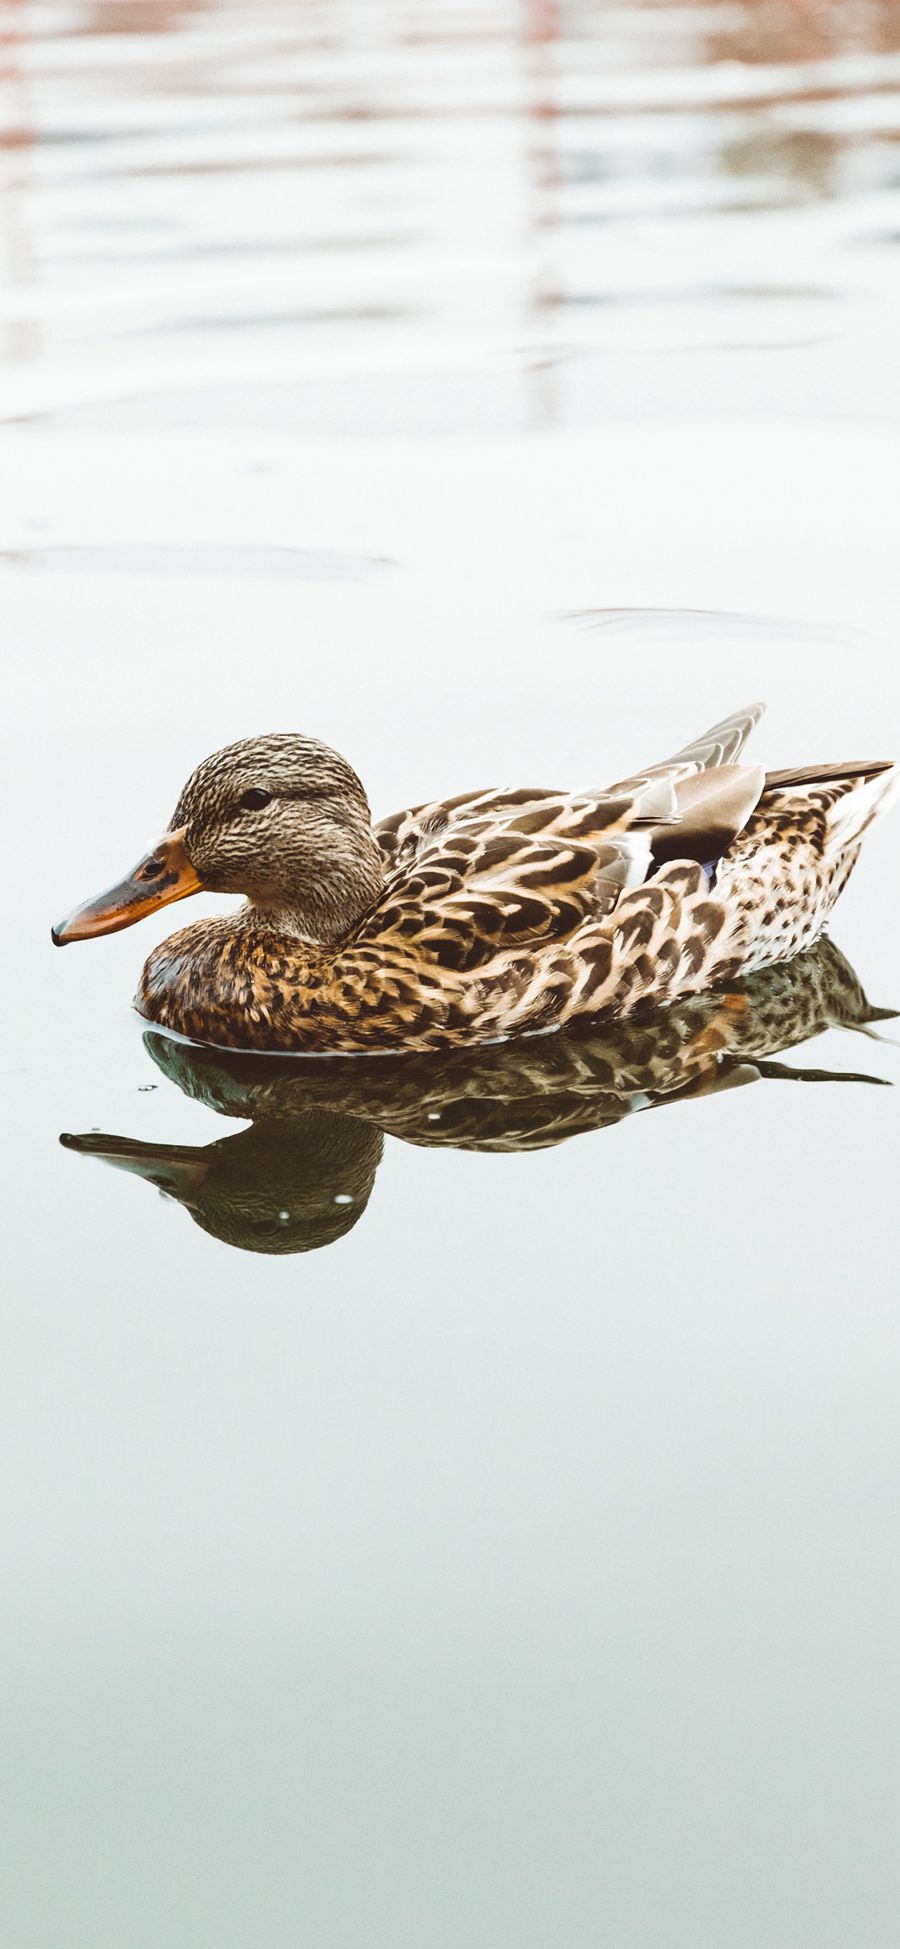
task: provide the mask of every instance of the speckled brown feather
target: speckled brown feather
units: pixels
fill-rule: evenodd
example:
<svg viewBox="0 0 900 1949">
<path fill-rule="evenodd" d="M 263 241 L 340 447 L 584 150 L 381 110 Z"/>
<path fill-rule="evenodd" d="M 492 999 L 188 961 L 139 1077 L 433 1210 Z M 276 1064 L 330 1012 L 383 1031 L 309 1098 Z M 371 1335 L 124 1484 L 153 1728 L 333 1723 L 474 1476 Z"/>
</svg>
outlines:
<svg viewBox="0 0 900 1949">
<path fill-rule="evenodd" d="M 403 812 L 374 829 L 386 867 L 381 897 L 344 940 L 327 945 L 273 929 L 253 907 L 182 930 L 149 956 L 137 1000 L 146 1018 L 196 1040 L 225 1046 L 310 1052 L 437 1049 L 473 1044 L 669 1003 L 795 954 L 814 941 L 856 861 L 860 834 L 886 800 L 891 769 L 874 763 L 834 778 L 826 767 L 779 775 L 769 787 L 761 770 L 733 763 L 759 709 L 730 718 L 667 762 L 604 793 L 484 792 Z"/>
<path fill-rule="evenodd" d="M 791 960 L 751 975 L 735 989 L 706 991 L 665 1010 L 655 1010 L 571 1034 L 507 1041 L 489 1048 L 460 1048 L 417 1057 L 277 1058 L 190 1046 L 150 1031 L 145 1044 L 162 1073 L 189 1095 L 227 1117 L 250 1121 L 250 1129 L 203 1146 L 175 1146 L 95 1133 L 63 1138 L 66 1147 L 135 1173 L 185 1205 L 197 1225 L 233 1246 L 264 1253 L 302 1252 L 334 1242 L 362 1217 L 371 1192 L 385 1134 L 418 1146 L 508 1153 L 543 1148 L 687 1097 L 708 1096 L 759 1080 L 878 1083 L 878 1075 L 791 1066 L 771 1058 L 834 1024 L 864 1029 L 892 1012 L 871 1007 L 856 976 L 830 939 Z"/>
<path fill-rule="evenodd" d="M 474 1050 L 459 1048 L 416 1057 L 278 1058 L 189 1046 L 149 1031 L 145 1043 L 158 1066 L 183 1092 L 225 1116 L 279 1124 L 306 1116 L 313 1106 L 370 1123 L 387 1134 L 427 1146 L 514 1149 L 551 1142 L 619 1120 L 638 1108 L 715 1085 L 738 1065 L 757 1064 L 836 1025 L 861 1029 L 893 1012 L 873 1009 L 855 972 L 831 940 L 825 939 L 794 959 L 749 976 L 731 989 L 706 991 L 665 1010 L 652 1010 L 559 1036 L 521 1039 Z"/>
</svg>

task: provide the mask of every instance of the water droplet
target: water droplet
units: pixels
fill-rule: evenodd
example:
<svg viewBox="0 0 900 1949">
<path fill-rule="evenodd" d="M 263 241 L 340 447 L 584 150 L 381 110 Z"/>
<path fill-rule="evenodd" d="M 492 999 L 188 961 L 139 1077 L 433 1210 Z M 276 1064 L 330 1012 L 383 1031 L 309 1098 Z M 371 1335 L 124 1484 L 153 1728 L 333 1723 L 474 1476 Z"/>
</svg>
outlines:
<svg viewBox="0 0 900 1949">
<path fill-rule="evenodd" d="M 333 1202 L 338 1205 L 350 1205 L 354 1202 L 353 1197 L 349 1194 L 340 1193 L 335 1195 Z"/>
<path fill-rule="evenodd" d="M 278 1212 L 278 1219 L 281 1224 L 287 1224 L 290 1220 L 290 1211 L 285 1209 Z"/>
</svg>

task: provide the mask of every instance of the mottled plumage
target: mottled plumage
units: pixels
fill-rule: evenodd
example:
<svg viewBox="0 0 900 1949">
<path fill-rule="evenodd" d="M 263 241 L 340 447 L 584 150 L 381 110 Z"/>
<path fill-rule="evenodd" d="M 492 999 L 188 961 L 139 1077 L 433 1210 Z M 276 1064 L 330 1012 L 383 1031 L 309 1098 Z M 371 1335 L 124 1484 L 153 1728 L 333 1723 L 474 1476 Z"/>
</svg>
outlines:
<svg viewBox="0 0 900 1949">
<path fill-rule="evenodd" d="M 737 761 L 761 706 L 730 717 L 673 758 L 600 792 L 486 791 L 413 808 L 371 829 L 365 796 L 355 772 L 327 748 L 289 734 L 241 742 L 206 760 L 185 789 L 167 840 L 114 895 L 81 910 L 58 932 L 61 940 L 107 929 L 197 886 L 247 892 L 248 904 L 240 912 L 187 927 L 152 952 L 143 972 L 136 1003 L 148 1021 L 222 1047 L 308 1052 L 425 1051 L 543 1031 L 666 1004 L 792 956 L 813 943 L 856 861 L 861 833 L 888 801 L 894 769 L 884 762 L 812 767 L 770 775 Z M 158 901 L 152 899 L 153 875 L 167 883 Z"/>
<path fill-rule="evenodd" d="M 752 975 L 735 990 L 706 992 L 671 1007 L 570 1034 L 515 1040 L 487 1048 L 451 1050 L 420 1056 L 283 1059 L 192 1046 L 149 1030 L 145 1044 L 162 1073 L 188 1094 L 227 1117 L 251 1121 L 251 1128 L 203 1146 L 167 1145 L 96 1133 L 62 1139 L 66 1146 L 139 1175 L 184 1204 L 197 1224 L 234 1247 L 278 1254 L 311 1250 L 336 1240 L 360 1219 L 371 1193 L 385 1134 L 419 1146 L 493 1152 L 531 1151 L 606 1127 L 648 1109 L 766 1079 L 879 1082 L 878 1076 L 791 1066 L 771 1058 L 834 1024 L 863 1030 L 892 1012 L 871 1007 L 854 972 L 827 938 L 794 960 Z"/>
</svg>

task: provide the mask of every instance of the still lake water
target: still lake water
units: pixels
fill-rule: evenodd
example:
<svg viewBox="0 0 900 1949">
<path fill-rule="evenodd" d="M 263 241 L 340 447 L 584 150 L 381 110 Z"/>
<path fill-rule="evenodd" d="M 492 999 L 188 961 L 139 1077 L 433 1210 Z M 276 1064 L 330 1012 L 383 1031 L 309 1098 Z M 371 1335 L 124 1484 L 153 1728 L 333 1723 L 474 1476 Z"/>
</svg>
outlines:
<svg viewBox="0 0 900 1949">
<path fill-rule="evenodd" d="M 144 1037 L 127 998 L 167 918 L 58 956 L 49 922 L 127 868 L 164 825 L 193 763 L 231 736 L 289 726 L 324 735 L 356 763 L 378 811 L 490 781 L 597 782 L 665 752 L 740 701 L 769 696 L 758 749 L 772 763 L 900 750 L 898 475 L 900 468 L 900 13 L 893 3 L 553 5 L 551 0 L 332 0 L 310 3 L 7 0 L 0 16 L 0 532 L 7 855 L 2 1468 L 3 1940 L 9 1949 L 547 1949 L 717 1949 L 894 1949 L 900 1885 L 900 1362 L 895 1091 L 860 1081 L 791 1082 L 784 1069 L 900 1079 L 897 1045 L 823 1025 L 866 1015 L 839 957 L 809 969 L 798 1014 L 721 1064 L 717 1087 L 665 1104 L 690 1079 L 627 1048 L 494 1055 L 477 1074 L 250 1077 Z M 833 938 L 875 1004 L 898 1007 L 898 818 L 870 837 Z M 61 1131 L 125 1158 L 152 1181 L 59 1146 Z"/>
</svg>

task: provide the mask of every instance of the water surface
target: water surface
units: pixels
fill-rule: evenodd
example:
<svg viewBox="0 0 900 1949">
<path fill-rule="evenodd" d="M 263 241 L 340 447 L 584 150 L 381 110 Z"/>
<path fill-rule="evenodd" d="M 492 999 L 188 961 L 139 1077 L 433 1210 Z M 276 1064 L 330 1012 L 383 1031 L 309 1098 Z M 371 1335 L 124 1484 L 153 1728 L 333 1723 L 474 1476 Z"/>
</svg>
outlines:
<svg viewBox="0 0 900 1949">
<path fill-rule="evenodd" d="M 866 1006 L 897 1008 L 899 822 L 872 835 L 821 960 L 760 995 L 708 1064 L 693 1059 L 714 1002 L 624 1047 L 599 1037 L 400 1073 L 251 1071 L 145 1037 L 128 1007 L 141 959 L 169 919 L 55 955 L 49 922 L 126 869 L 165 825 L 192 765 L 231 736 L 296 725 L 336 743 L 361 771 L 376 811 L 490 782 L 597 783 L 659 757 L 742 700 L 771 699 L 756 745 L 770 764 L 900 749 L 897 573 L 900 29 L 893 4 L 527 4 L 7 3 L 0 50 L 0 594 L 8 707 L 0 723 L 7 823 L 4 1354 L 2 1392 L 3 1935 L 15 1949 L 245 1949 L 248 1943 L 363 1949 L 843 1947 L 894 1948 L 900 1763 L 896 1168 L 898 1049 Z"/>
</svg>

